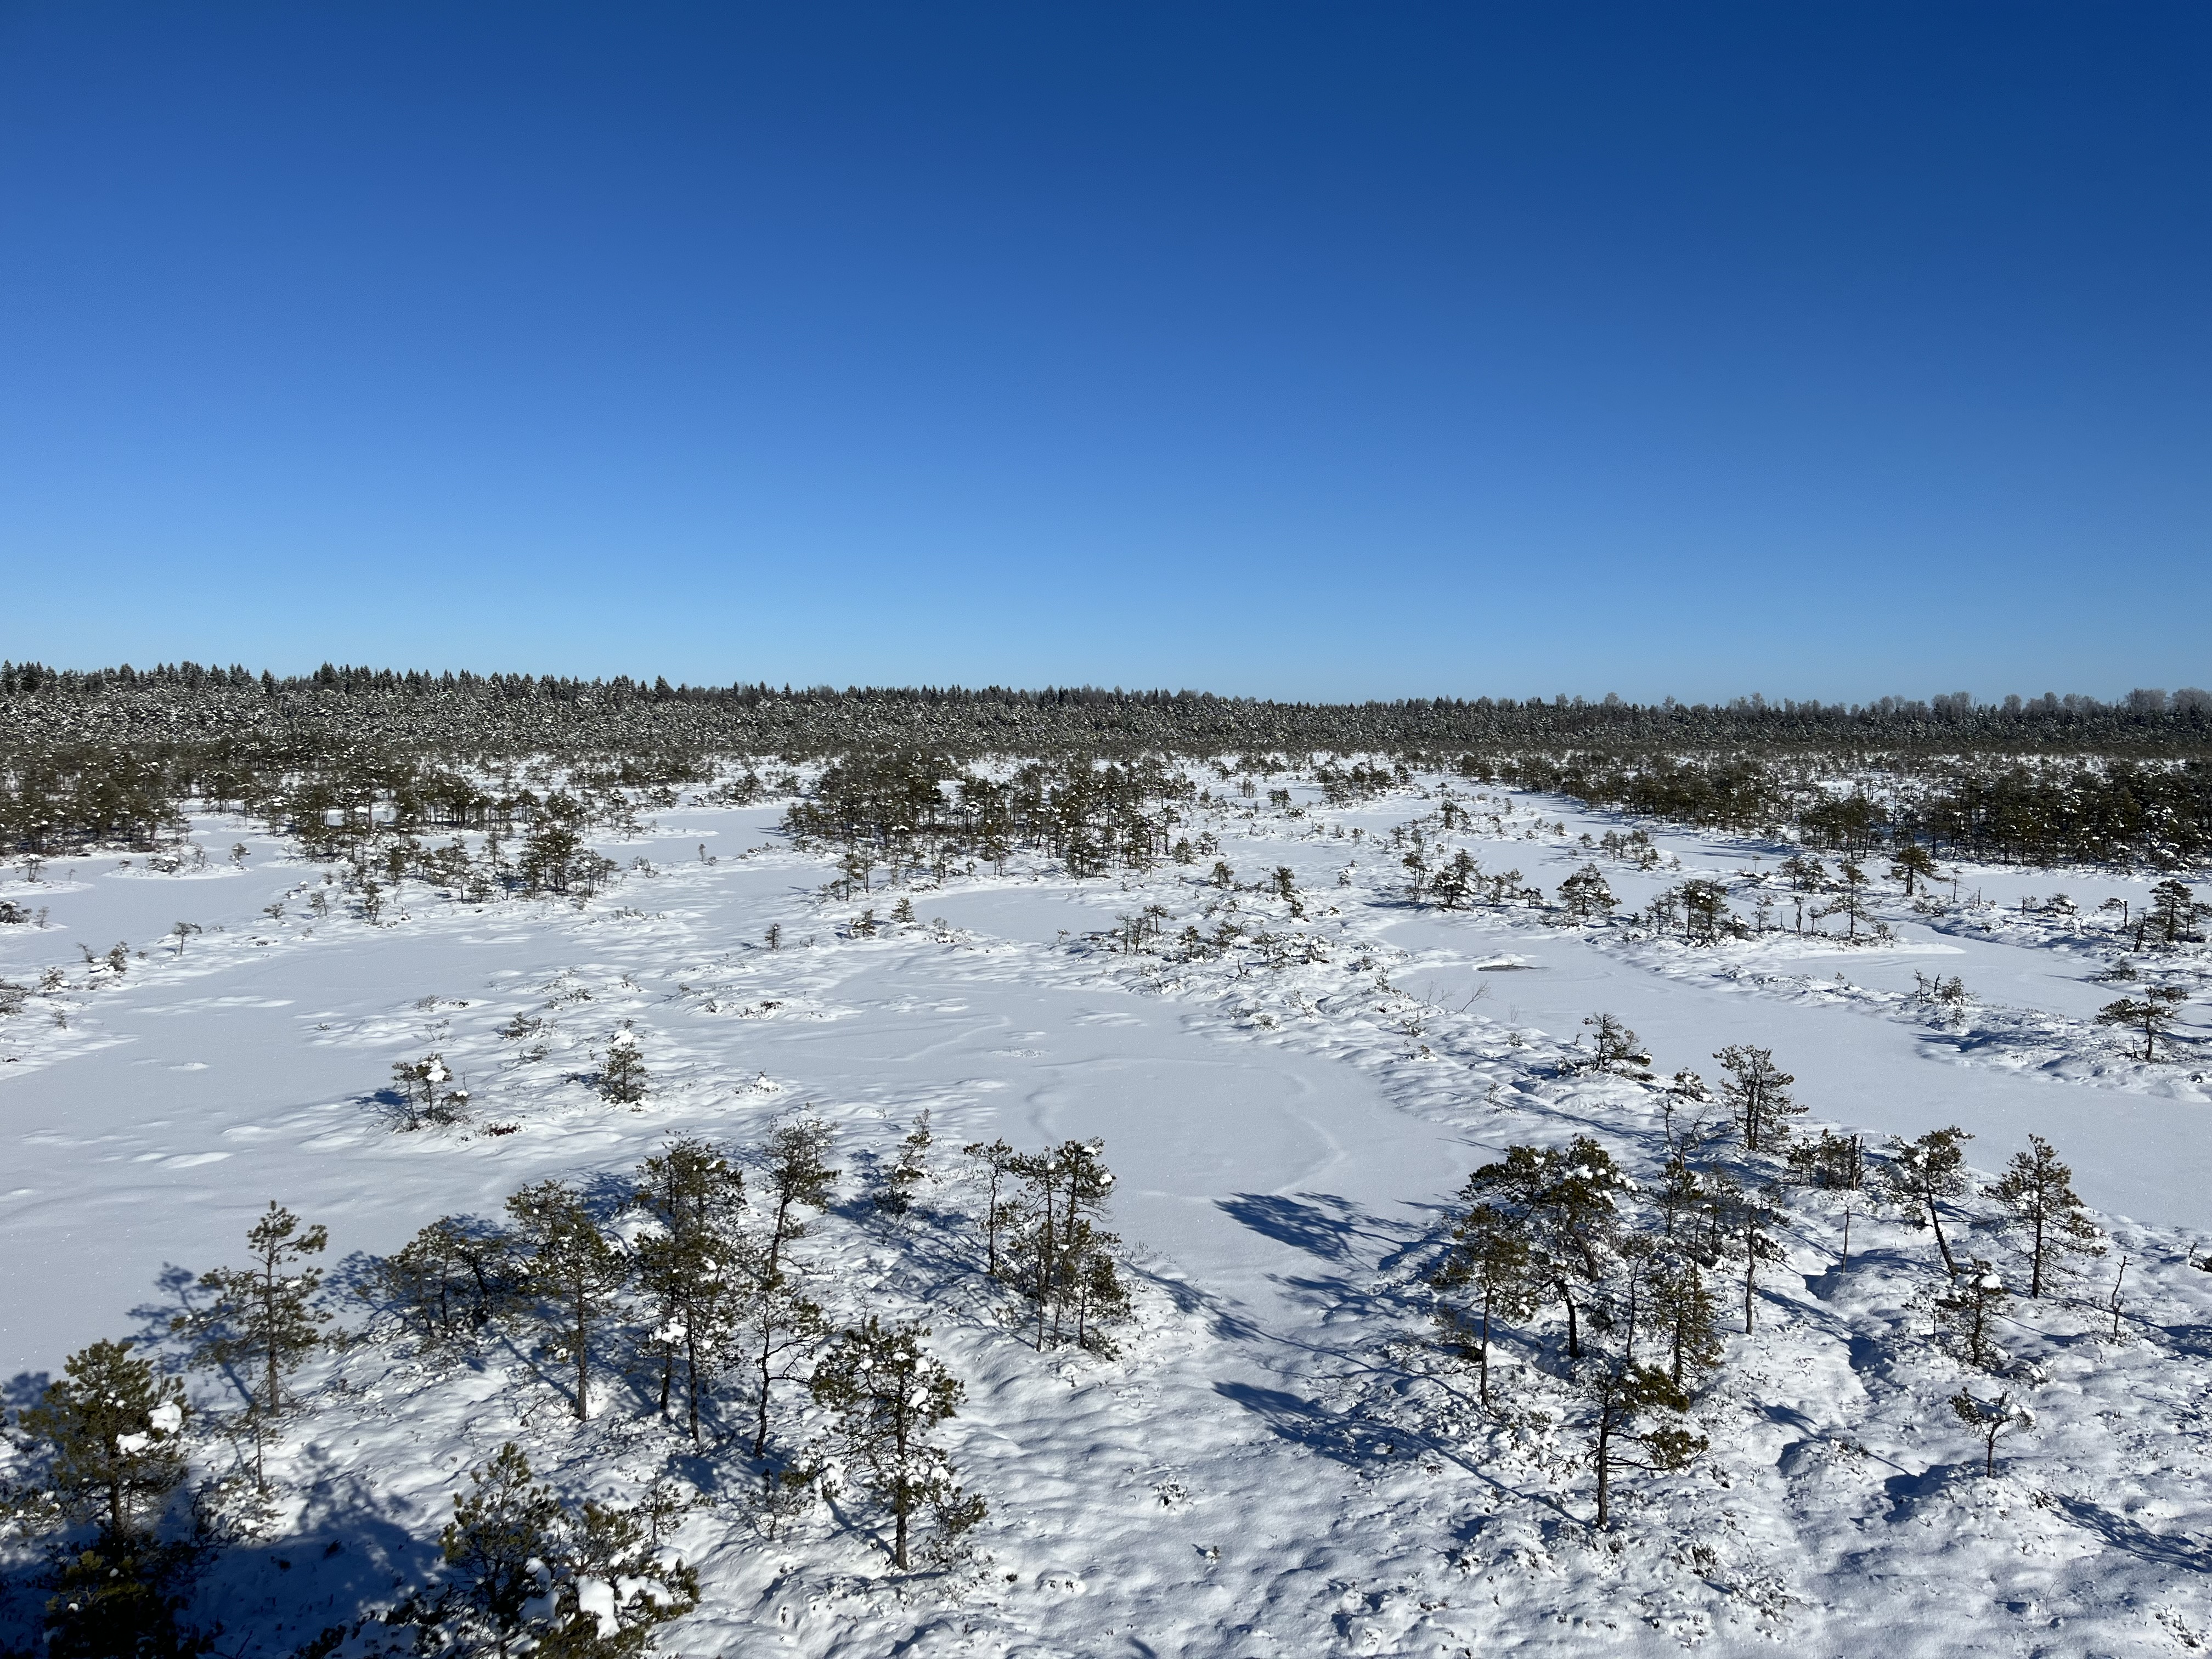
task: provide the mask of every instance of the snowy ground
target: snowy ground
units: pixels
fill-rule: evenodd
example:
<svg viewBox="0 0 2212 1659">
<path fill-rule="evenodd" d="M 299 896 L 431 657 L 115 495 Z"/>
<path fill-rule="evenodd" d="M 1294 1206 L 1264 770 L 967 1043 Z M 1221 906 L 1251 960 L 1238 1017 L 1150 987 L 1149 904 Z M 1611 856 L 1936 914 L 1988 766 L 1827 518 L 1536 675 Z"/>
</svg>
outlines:
<svg viewBox="0 0 2212 1659">
<path fill-rule="evenodd" d="M 993 1510 L 968 1567 L 902 1581 L 868 1540 L 818 1511 L 765 1540 L 711 1461 L 676 1462 L 711 1498 L 679 1540 L 707 1581 L 703 1606 L 660 1638 L 673 1653 L 1214 1655 L 1633 1650 L 2067 1654 L 2188 1650 L 2212 1639 L 2204 1393 L 2212 1377 L 2212 1276 L 2193 1266 L 2212 1221 L 2212 1048 L 2187 1024 L 2181 1063 L 2142 1066 L 2091 1016 L 2128 988 L 2095 981 L 2117 938 L 2096 907 L 2149 883 L 2110 873 L 1967 870 L 1931 915 L 1881 882 L 1893 941 L 1877 947 L 1778 932 L 1709 951 L 1519 908 L 1445 912 L 1409 904 L 1391 830 L 1436 810 L 1437 780 L 1349 811 L 1297 786 L 1297 817 L 1234 799 L 1199 818 L 1244 884 L 1289 866 L 1305 908 L 1204 884 L 1211 862 L 1079 883 L 1042 863 L 908 890 L 917 921 L 859 938 L 847 924 L 901 895 L 825 902 L 826 861 L 787 848 L 772 808 L 665 811 L 651 836 L 602 850 L 647 861 L 587 905 L 510 901 L 479 909 L 411 887 L 379 927 L 304 904 L 321 872 L 236 823 L 198 822 L 205 872 L 66 860 L 0 889 L 48 925 L 0 929 L 0 980 L 66 979 L 0 1025 L 1 1373 L 16 1407 L 88 1340 L 155 1329 L 272 1197 L 331 1228 L 336 1255 L 388 1252 L 441 1214 L 491 1214 L 525 1182 L 625 1171 L 678 1131 L 749 1142 L 803 1104 L 840 1126 L 842 1163 L 857 1174 L 929 1109 L 942 1176 L 913 1218 L 833 1214 L 808 1247 L 836 1310 L 922 1314 L 969 1392 L 949 1443 Z M 2007 1443 L 1994 1481 L 1944 1401 L 1979 1376 L 1929 1338 L 1927 1235 L 1859 1211 L 1845 1268 L 1833 1199 L 1802 1199 L 1761 1318 L 1695 1414 L 1714 1449 L 1690 1474 L 1629 1487 L 1622 1526 L 1593 1536 L 1578 1439 L 1480 1419 L 1464 1378 L 1425 1355 L 1420 1279 L 1459 1183 L 1508 1144 L 1593 1133 L 1641 1175 L 1657 1163 L 1657 1095 L 1558 1065 L 1600 1010 L 1639 1031 L 1662 1077 L 1740 1041 L 1772 1048 L 1817 1120 L 1881 1137 L 1959 1123 L 1986 1171 L 2039 1133 L 2056 1143 L 2116 1245 L 2079 1288 L 2094 1299 L 2128 1254 L 2125 1341 L 2090 1307 L 2014 1303 L 2007 1348 L 2038 1368 L 2036 1429 Z M 220 1569 L 209 1604 L 248 1653 L 281 1654 L 428 1576 L 459 1472 L 512 1437 L 575 1492 L 620 1491 L 680 1449 L 618 1379 L 582 1427 L 516 1356 L 446 1373 L 383 1341 L 321 1364 L 313 1406 L 283 1457 L 283 1521 Z M 981 1273 L 957 1146 L 1000 1134 L 1020 1146 L 1102 1136 L 1142 1295 L 1118 1361 L 1030 1351 Z M 1426 838 L 1552 890 L 1616 820 L 1455 783 L 1475 827 Z M 1249 941 L 1201 963 L 1109 949 L 1116 921 L 1154 902 L 1209 933 L 1226 916 L 1306 945 L 1275 960 Z M 1767 872 L 1790 850 L 1657 835 L 1658 870 L 1596 857 L 1625 908 L 1693 873 Z M 380 1099 L 393 1064 L 436 1050 L 467 1081 L 475 1127 L 398 1133 Z M 655 1086 L 641 1110 L 604 1104 L 586 1080 L 622 1021 L 638 1030 Z M 1976 1000 L 1957 1015 L 1914 1000 L 1915 973 L 1962 977 Z M 82 961 L 121 939 L 143 951 L 118 980 Z M 534 1045 L 497 1035 L 519 1014 L 546 1022 Z M 2020 908 L 2063 888 L 2075 912 Z M 2160 969 L 2202 986 L 2202 959 Z"/>
</svg>

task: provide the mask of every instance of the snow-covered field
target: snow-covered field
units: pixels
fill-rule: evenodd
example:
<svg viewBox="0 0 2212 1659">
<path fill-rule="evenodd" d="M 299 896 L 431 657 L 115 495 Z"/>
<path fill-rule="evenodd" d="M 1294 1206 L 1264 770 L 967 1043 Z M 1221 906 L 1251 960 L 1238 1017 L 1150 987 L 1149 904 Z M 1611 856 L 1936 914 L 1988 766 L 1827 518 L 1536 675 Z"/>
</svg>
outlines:
<svg viewBox="0 0 2212 1659">
<path fill-rule="evenodd" d="M 1195 1655 L 1638 1650 L 2126 1655 L 2212 1643 L 2206 1389 L 2212 1381 L 2212 1275 L 2194 1265 L 2212 1222 L 2212 1045 L 2192 1004 L 2170 1061 L 2144 1066 L 2093 1015 L 2129 988 L 2094 979 L 2116 956 L 2106 899 L 2143 904 L 2148 877 L 1965 869 L 1919 912 L 1875 868 L 1883 944 L 1798 935 L 1778 884 L 1774 931 L 1710 949 L 1528 908 L 1412 904 L 1392 829 L 1437 811 L 1434 778 L 1347 810 L 1294 785 L 1297 815 L 1233 797 L 1195 813 L 1240 886 L 1212 885 L 1212 860 L 1079 882 L 1042 861 L 830 902 L 831 861 L 788 847 L 777 807 L 664 810 L 647 836 L 600 848 L 629 868 L 595 899 L 465 904 L 410 884 L 377 924 L 305 902 L 323 872 L 237 822 L 196 822 L 209 867 L 160 875 L 137 860 L 58 860 L 0 890 L 47 925 L 0 928 L 0 980 L 64 981 L 0 1024 L 0 1359 L 13 1409 L 94 1338 L 158 1333 L 272 1198 L 331 1229 L 333 1259 L 392 1251 L 441 1215 L 492 1216 L 526 1182 L 621 1175 L 681 1132 L 748 1145 L 802 1108 L 836 1124 L 848 1198 L 926 1108 L 936 1129 L 935 1180 L 902 1219 L 842 1204 L 801 1249 L 832 1312 L 922 1317 L 968 1394 L 945 1443 L 990 1510 L 963 1565 L 902 1577 L 866 1532 L 818 1505 L 765 1537 L 738 1457 L 693 1459 L 633 1382 L 611 1374 L 583 1425 L 513 1348 L 442 1366 L 386 1335 L 319 1360 L 280 1455 L 278 1521 L 224 1559 L 205 1589 L 228 1653 L 280 1655 L 429 1579 L 461 1473 L 511 1438 L 570 1492 L 620 1494 L 670 1468 L 707 1497 L 676 1540 L 703 1577 L 702 1605 L 658 1637 L 671 1653 Z M 2001 1442 L 1996 1479 L 1946 1401 L 1993 1381 L 1929 1334 L 1936 1261 L 1927 1235 L 1856 1199 L 1849 1265 L 1838 1264 L 1845 1194 L 1796 1192 L 1748 1335 L 1691 1413 L 1712 1448 L 1685 1473 L 1626 1482 L 1616 1528 L 1593 1534 L 1584 1447 L 1535 1370 L 1509 1370 L 1504 1420 L 1474 1410 L 1470 1376 L 1431 1349 L 1424 1286 L 1462 1182 L 1510 1145 L 1591 1135 L 1646 1182 L 1662 1157 L 1657 1089 L 1562 1066 L 1601 1011 L 1635 1028 L 1662 1079 L 1742 1042 L 1772 1049 L 1814 1122 L 1884 1137 L 1959 1124 L 1984 1176 L 2039 1134 L 2055 1143 L 2112 1242 L 2064 1299 L 2014 1300 L 1999 1337 L 2038 1424 Z M 1117 1359 L 1030 1348 L 986 1277 L 962 1143 L 999 1136 L 1019 1146 L 1101 1137 L 1139 1298 Z M 1459 849 L 1546 890 L 1595 857 L 1626 910 L 1691 874 L 1727 878 L 1740 912 L 1789 849 L 1656 833 L 1656 869 L 1586 847 L 1617 820 L 1455 781 L 1468 825 L 1423 830 L 1432 860 Z M 469 1126 L 395 1131 L 391 1067 L 436 1051 L 471 1091 Z M 653 1083 L 641 1108 L 608 1104 L 590 1081 L 622 1024 L 635 1030 Z M 2011 1273 L 2011 1249 L 1971 1195 L 1959 1212 L 1968 1248 Z M 1117 924 L 1154 904 L 1167 912 L 1159 949 L 1122 951 Z M 1916 1000 L 1916 975 L 1964 979 L 1962 1008 Z M 1171 948 L 1187 923 L 1211 939 L 1226 921 L 1242 935 L 1204 957 Z M 849 924 L 904 896 L 916 920 L 861 935 Z M 2203 991 L 2203 946 L 2149 965 Z M 84 963 L 120 940 L 138 951 L 120 975 Z M 1288 867 L 1304 915 L 1258 885 Z M 2100 1310 L 2124 1253 L 2123 1318 Z"/>
</svg>

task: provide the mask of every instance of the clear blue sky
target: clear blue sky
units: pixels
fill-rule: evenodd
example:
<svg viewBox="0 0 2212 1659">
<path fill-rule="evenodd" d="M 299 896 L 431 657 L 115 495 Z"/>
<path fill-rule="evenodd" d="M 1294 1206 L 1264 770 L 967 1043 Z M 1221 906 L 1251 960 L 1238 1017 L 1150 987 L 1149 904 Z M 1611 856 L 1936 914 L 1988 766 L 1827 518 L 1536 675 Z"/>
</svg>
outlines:
<svg viewBox="0 0 2212 1659">
<path fill-rule="evenodd" d="M 331 660 L 729 681 L 1167 684 L 1280 696 L 2025 694 L 2212 682 L 2212 8 L 2148 4 L 884 5 L 104 4 L 0 4 L 0 654 L 68 665 L 190 658 L 296 670 Z"/>
</svg>

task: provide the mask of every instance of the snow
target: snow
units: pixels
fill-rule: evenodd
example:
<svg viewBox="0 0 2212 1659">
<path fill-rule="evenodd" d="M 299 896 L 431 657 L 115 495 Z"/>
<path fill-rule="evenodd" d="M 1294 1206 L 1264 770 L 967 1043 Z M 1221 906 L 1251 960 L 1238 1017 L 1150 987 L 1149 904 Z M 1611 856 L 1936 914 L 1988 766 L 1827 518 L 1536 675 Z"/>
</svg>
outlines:
<svg viewBox="0 0 2212 1659">
<path fill-rule="evenodd" d="M 1237 802 L 1206 818 L 1242 884 L 1291 866 L 1308 912 L 1199 884 L 1211 864 L 1078 883 L 1038 859 L 908 895 L 917 922 L 857 937 L 844 924 L 896 894 L 823 900 L 830 866 L 773 833 L 779 809 L 683 807 L 669 826 L 600 851 L 652 862 L 592 901 L 465 905 L 410 884 L 376 927 L 304 903 L 322 873 L 235 820 L 195 823 L 211 854 L 244 842 L 248 862 L 163 875 L 113 859 L 50 860 L 40 882 L 0 884 L 49 926 L 0 929 L 0 979 L 69 982 L 0 1026 L 1 1240 L 13 1271 L 0 1302 L 0 1358 L 16 1407 L 91 1339 L 160 1333 L 272 1198 L 331 1230 L 334 1280 L 445 1213 L 491 1215 L 526 1182 L 621 1176 L 678 1132 L 751 1142 L 802 1108 L 834 1122 L 848 1195 L 927 1108 L 938 1178 L 899 1222 L 843 1206 L 798 1247 L 836 1312 L 921 1317 L 968 1395 L 946 1439 L 965 1483 L 992 1505 L 967 1565 L 901 1578 L 872 1539 L 818 1506 L 763 1538 L 738 1463 L 695 1461 L 611 1369 L 594 1381 L 594 1420 L 574 1425 L 517 1347 L 457 1367 L 380 1338 L 303 1373 L 310 1407 L 270 1456 L 283 1496 L 272 1531 L 228 1556 L 210 1589 L 246 1653 L 281 1654 L 437 1571 L 435 1538 L 468 1468 L 513 1437 L 565 1492 L 629 1501 L 665 1468 L 696 1479 L 708 1500 L 672 1539 L 704 1580 L 702 1605 L 657 1638 L 671 1653 L 1276 1655 L 1572 1650 L 1852 1653 L 1875 1628 L 1894 1655 L 2179 1652 L 2211 1638 L 2203 1401 L 2212 1382 L 2212 1277 L 2194 1267 L 2212 1217 L 2202 1003 L 2185 1016 L 2183 1062 L 2143 1066 L 2091 1018 L 2112 997 L 2096 906 L 2150 884 L 2127 872 L 1965 871 L 1960 895 L 2001 906 L 1920 915 L 1879 880 L 1874 905 L 1896 937 L 1875 946 L 1774 933 L 1709 950 L 1515 908 L 1447 912 L 1408 904 L 1390 827 L 1435 810 L 1439 779 L 1344 811 L 1293 785 L 1300 818 Z M 1662 1079 L 1735 1042 L 1771 1048 L 1815 1121 L 1878 1137 L 1960 1124 L 1984 1173 L 2039 1133 L 2054 1142 L 2114 1243 L 2069 1303 L 2014 1301 L 1998 1323 L 2021 1373 L 2001 1382 L 2037 1420 L 2000 1437 L 1995 1480 L 1948 1397 L 1998 1389 L 1931 1337 L 1932 1245 L 1859 1198 L 1839 1266 L 1844 1194 L 1796 1193 L 1759 1316 L 1693 1416 L 1714 1449 L 1686 1475 L 1623 1481 L 1621 1526 L 1595 1535 L 1575 1431 L 1482 1419 L 1468 1379 L 1426 1350 L 1422 1275 L 1467 1173 L 1512 1143 L 1593 1135 L 1649 1186 L 1662 1118 L 1657 1091 L 1559 1066 L 1600 1010 L 1632 1026 Z M 1000 1135 L 1018 1146 L 1102 1138 L 1140 1306 L 1115 1361 L 1025 1346 L 981 1274 L 958 1146 Z M 1639 872 L 1580 845 L 1616 819 L 1455 781 L 1486 799 L 1470 831 L 1425 835 L 1547 889 L 1595 857 L 1626 910 L 1688 875 L 1771 867 L 1788 850 L 1655 833 L 1665 868 Z M 1247 946 L 1201 963 L 1109 950 L 1117 918 L 1162 902 L 1174 931 L 1226 896 L 1251 926 L 1315 943 L 1278 967 Z M 471 1127 L 395 1130 L 390 1068 L 435 1053 L 471 1098 Z M 611 1045 L 634 1042 L 652 1080 L 638 1108 L 605 1103 L 589 1081 Z M 1961 975 L 1976 1000 L 1960 1013 L 1914 1001 L 1914 972 Z M 2016 1285 L 2002 1240 L 1962 1228 L 1961 1246 Z M 194 1376 L 195 1428 L 236 1403 L 211 1376 Z M 1529 1406 L 1545 1381 L 1509 1349 L 1496 1372 Z M 119 978 L 82 963 L 121 938 L 146 951 Z M 2094 1306 L 2128 1256 L 2122 1340 Z M 623 1587 L 592 1581 L 585 1608 L 608 1627 Z M 2074 916 L 2018 909 L 2063 886 Z"/>
</svg>

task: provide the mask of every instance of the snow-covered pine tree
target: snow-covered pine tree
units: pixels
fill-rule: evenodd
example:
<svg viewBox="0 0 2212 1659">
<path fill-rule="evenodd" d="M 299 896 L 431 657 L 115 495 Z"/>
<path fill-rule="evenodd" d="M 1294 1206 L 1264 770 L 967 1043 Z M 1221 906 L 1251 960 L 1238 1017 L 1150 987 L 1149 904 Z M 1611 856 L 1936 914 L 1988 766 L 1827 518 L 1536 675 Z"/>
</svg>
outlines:
<svg viewBox="0 0 2212 1659">
<path fill-rule="evenodd" d="M 700 1441 L 702 1402 L 723 1352 L 741 1298 L 744 1247 L 740 1234 L 744 1205 L 744 1176 L 733 1156 L 696 1137 L 681 1137 L 639 1166 L 631 1202 L 653 1224 L 635 1243 L 641 1285 L 654 1302 L 659 1323 L 647 1346 L 660 1364 L 659 1412 L 667 1417 L 677 1375 L 683 1374 L 687 1425 L 695 1444 Z"/>
<path fill-rule="evenodd" d="M 959 1488 L 951 1460 L 930 1437 L 932 1429 L 954 1416 L 963 1393 L 961 1384 L 921 1346 L 928 1328 L 903 1323 L 887 1327 L 873 1316 L 842 1334 L 815 1371 L 811 1388 L 817 1402 L 835 1414 L 831 1441 L 842 1473 L 839 1484 L 857 1491 L 889 1514 L 894 1531 L 890 1552 L 899 1571 L 910 1571 L 912 1535 L 925 1516 L 936 1520 L 941 1552 L 981 1521 L 986 1510 L 982 1499 Z"/>
<path fill-rule="evenodd" d="M 645 1098 L 648 1079 L 639 1041 L 634 1030 L 625 1026 L 611 1036 L 599 1084 L 604 1097 L 611 1103 L 633 1105 Z"/>
<path fill-rule="evenodd" d="M 1565 1304 L 1569 1359 L 1582 1358 L 1577 1285 L 1595 1288 L 1604 1282 L 1620 1230 L 1615 1195 L 1626 1189 L 1626 1178 L 1607 1152 L 1587 1136 L 1577 1136 L 1566 1149 L 1510 1146 L 1504 1161 L 1480 1167 L 1462 1187 L 1461 1199 L 1470 1205 L 1492 1204 L 1528 1244 L 1535 1282 L 1551 1286 Z"/>
<path fill-rule="evenodd" d="M 44 1465 L 36 1484 L 45 1512 L 56 1521 L 92 1522 L 111 1541 L 145 1534 L 188 1471 L 182 1431 L 187 1410 L 181 1382 L 160 1374 L 152 1361 L 132 1357 L 131 1341 L 100 1340 L 68 1356 L 63 1378 L 48 1385 L 20 1420 L 23 1433 L 45 1448 Z"/>
<path fill-rule="evenodd" d="M 594 1336 L 629 1277 L 630 1265 L 617 1242 L 603 1231 L 575 1190 L 556 1179 L 526 1187 L 507 1199 L 506 1208 L 515 1222 L 521 1246 L 516 1260 L 528 1301 L 525 1310 L 541 1330 L 544 1351 L 557 1364 L 570 1364 L 574 1373 L 574 1413 L 580 1421 L 588 1419 L 590 1359 Z"/>
<path fill-rule="evenodd" d="M 322 1273 L 304 1261 L 326 1249 L 327 1231 L 319 1224 L 302 1229 L 298 1217 L 273 1200 L 246 1236 L 254 1263 L 246 1268 L 211 1268 L 197 1283 L 211 1298 L 204 1307 L 173 1320 L 172 1329 L 191 1339 L 188 1363 L 197 1369 L 219 1370 L 247 1378 L 246 1420 L 254 1444 L 257 1485 L 265 1490 L 265 1446 L 268 1432 L 285 1407 L 283 1379 L 324 1345 L 320 1328 L 331 1316 L 317 1305 Z"/>
<path fill-rule="evenodd" d="M 1890 1162 L 1882 1170 L 1882 1186 L 1888 1199 L 1926 1220 L 1932 1229 L 1947 1274 L 1955 1278 L 1960 1272 L 1942 1227 L 1941 1202 L 1966 1190 L 1962 1145 L 1972 1136 L 1955 1125 L 1929 1132 L 1914 1140 L 1893 1139 Z"/>
<path fill-rule="evenodd" d="M 780 1125 L 770 1133 L 758 1182 L 768 1209 L 768 1226 L 753 1242 L 738 1322 L 744 1334 L 745 1361 L 756 1387 L 753 1456 L 767 1456 L 775 1383 L 801 1376 L 828 1331 L 818 1306 L 804 1294 L 789 1248 L 807 1234 L 804 1212 L 825 1206 L 840 1171 L 826 1164 L 833 1132 L 820 1120 L 805 1119 Z"/>
<path fill-rule="evenodd" d="M 1595 864 L 1588 864 L 1562 880 L 1559 888 L 1559 902 L 1577 924 L 1585 924 L 1597 917 L 1610 914 L 1615 903 L 1614 897 Z"/>
<path fill-rule="evenodd" d="M 2071 1170 L 2058 1158 L 2051 1143 L 2031 1133 L 2029 1150 L 2014 1154 L 2002 1178 L 1984 1189 L 1985 1195 L 1998 1201 L 2012 1225 L 2025 1233 L 2030 1272 L 2029 1297 L 2039 1299 L 2047 1284 L 2059 1278 L 2074 1255 L 2100 1255 L 2106 1248 L 2083 1204 L 2070 1187 Z"/>
<path fill-rule="evenodd" d="M 1705 1284 L 1696 1262 L 1674 1252 L 1663 1255 L 1649 1278 L 1650 1319 L 1667 1350 L 1669 1380 L 1686 1389 L 1720 1365 L 1725 1352 L 1717 1333 L 1717 1302 Z"/>
<path fill-rule="evenodd" d="M 1734 1115 L 1747 1151 L 1755 1152 L 1779 1151 L 1789 1137 L 1788 1119 L 1804 1113 L 1788 1091 L 1796 1079 L 1775 1066 L 1771 1050 L 1746 1044 L 1731 1044 L 1714 1054 L 1723 1064 L 1726 1075 L 1721 1085 L 1721 1099 Z"/>
<path fill-rule="evenodd" d="M 1985 1478 L 1994 1478 L 1995 1444 L 2001 1435 L 2010 1430 L 2031 1428 L 2034 1419 L 2027 1408 L 2013 1401 L 2008 1392 L 2000 1394 L 1994 1401 L 1983 1401 L 1964 1389 L 1949 1400 L 1956 1417 L 1985 1442 Z"/>
<path fill-rule="evenodd" d="M 1971 1363 L 1986 1369 L 1995 1369 L 2001 1356 L 1995 1345 L 1993 1326 L 2009 1300 L 2009 1293 L 1990 1261 L 1976 1257 L 1965 1272 L 1955 1274 L 1936 1297 L 1935 1308 L 1939 1327 L 1950 1330 Z"/>
</svg>

